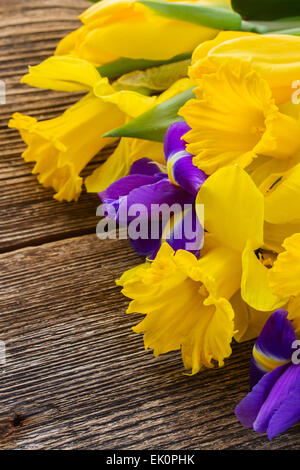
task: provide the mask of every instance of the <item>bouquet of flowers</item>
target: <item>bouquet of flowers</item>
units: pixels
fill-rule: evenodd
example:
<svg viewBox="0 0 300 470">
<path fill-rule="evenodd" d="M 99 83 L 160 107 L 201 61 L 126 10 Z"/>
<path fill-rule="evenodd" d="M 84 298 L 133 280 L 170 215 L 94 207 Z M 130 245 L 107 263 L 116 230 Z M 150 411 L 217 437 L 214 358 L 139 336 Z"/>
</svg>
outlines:
<svg viewBox="0 0 300 470">
<path fill-rule="evenodd" d="M 96 229 L 100 239 L 118 234 L 117 228 L 126 227 L 132 246 L 144 259 L 143 263 L 127 271 L 116 281 L 125 296 L 131 299 L 127 312 L 145 315 L 133 331 L 143 334 L 145 348 L 152 348 L 155 356 L 181 349 L 183 365 L 189 374 L 196 374 L 204 367 L 222 366 L 231 353 L 231 341 L 246 341 L 258 337 L 251 359 L 251 391 L 236 408 L 236 415 L 242 424 L 260 433 L 267 432 L 270 439 L 300 420 L 300 333 L 300 4 L 293 0 L 262 0 L 258 2 L 243 0 L 102 0 L 91 5 L 80 17 L 82 26 L 62 39 L 52 57 L 29 69 L 22 82 L 32 86 L 70 92 L 81 90 L 86 94 L 58 118 L 38 122 L 35 118 L 15 113 L 8 126 L 18 129 L 27 147 L 22 156 L 26 162 L 34 162 L 33 172 L 43 186 L 53 188 L 57 201 L 77 201 L 84 185 L 88 193 L 99 193 L 103 218 Z M 80 172 L 100 150 L 113 142 L 114 150 L 107 160 L 83 181 Z"/>
</svg>

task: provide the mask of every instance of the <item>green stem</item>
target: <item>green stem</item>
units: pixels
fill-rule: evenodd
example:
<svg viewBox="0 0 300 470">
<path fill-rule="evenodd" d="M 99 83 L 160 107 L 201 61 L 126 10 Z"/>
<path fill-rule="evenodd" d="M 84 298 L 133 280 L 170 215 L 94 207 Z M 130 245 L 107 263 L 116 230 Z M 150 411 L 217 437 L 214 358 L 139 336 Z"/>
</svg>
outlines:
<svg viewBox="0 0 300 470">
<path fill-rule="evenodd" d="M 298 27 L 299 23 L 299 17 L 295 18 L 284 18 L 280 20 L 267 22 L 262 22 L 242 21 L 241 30 L 247 32 L 252 32 L 260 34 L 270 34 L 274 33 L 279 34 L 299 34 L 300 27 Z"/>
<path fill-rule="evenodd" d="M 251 32 L 260 34 L 264 34 L 270 31 L 268 27 L 266 25 L 253 22 L 247 21 L 242 20 L 241 27 L 241 31 L 246 32 Z"/>
<path fill-rule="evenodd" d="M 276 30 L 276 34 L 290 35 L 294 35 L 299 36 L 300 34 L 300 28 L 289 28 L 291 29 Z M 271 34 L 273 33 L 269 33 L 267 34 Z"/>
</svg>

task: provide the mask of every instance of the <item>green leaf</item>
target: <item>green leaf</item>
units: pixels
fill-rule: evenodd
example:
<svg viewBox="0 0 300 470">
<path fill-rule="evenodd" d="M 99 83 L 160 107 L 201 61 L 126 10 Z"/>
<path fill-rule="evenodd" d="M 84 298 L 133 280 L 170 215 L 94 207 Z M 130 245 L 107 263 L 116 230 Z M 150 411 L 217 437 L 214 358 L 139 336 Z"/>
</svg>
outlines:
<svg viewBox="0 0 300 470">
<path fill-rule="evenodd" d="M 190 3 L 176 2 L 174 3 L 163 1 L 140 0 L 139 2 L 155 11 L 161 15 L 166 17 L 183 21 L 200 25 L 207 27 L 224 30 L 240 30 L 241 24 L 241 19 L 240 15 L 225 7 L 212 7 L 202 4 L 204 5 Z"/>
<path fill-rule="evenodd" d="M 185 102 L 194 97 L 193 88 L 191 88 L 157 105 L 128 123 L 105 134 L 103 137 L 129 137 L 161 142 L 164 140 L 164 136 L 166 131 L 171 124 L 176 121 L 182 120 L 182 118 L 177 114 L 179 109 L 183 106 Z"/>
<path fill-rule="evenodd" d="M 275 19 L 300 15 L 300 4 L 299 0 L 261 0 L 257 1 L 253 0 L 231 0 L 232 8 L 237 12 L 244 18 L 248 20 L 264 20 L 268 21 Z"/>
<path fill-rule="evenodd" d="M 187 59 L 191 58 L 192 52 L 184 54 L 181 54 L 167 60 L 149 60 L 141 59 L 121 58 L 109 63 L 103 65 L 97 68 L 97 69 L 102 77 L 107 77 L 111 79 L 117 78 L 124 74 L 137 70 L 145 70 L 152 67 L 178 62 Z"/>
<path fill-rule="evenodd" d="M 149 90 L 149 94 L 152 92 L 160 92 L 167 89 L 178 80 L 187 76 L 188 74 L 188 67 L 190 64 L 190 59 L 170 64 L 165 64 L 158 67 L 152 67 L 144 71 L 138 70 L 122 75 L 117 81 L 113 82 L 113 87 L 118 90 L 133 90 L 138 91 L 142 89 L 145 90 Z"/>
</svg>

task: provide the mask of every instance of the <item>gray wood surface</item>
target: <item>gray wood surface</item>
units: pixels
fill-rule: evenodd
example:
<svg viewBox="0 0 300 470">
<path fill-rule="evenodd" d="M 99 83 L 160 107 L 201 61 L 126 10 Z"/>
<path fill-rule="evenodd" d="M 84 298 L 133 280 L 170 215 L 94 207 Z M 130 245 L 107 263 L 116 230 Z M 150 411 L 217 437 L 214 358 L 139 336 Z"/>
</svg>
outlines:
<svg viewBox="0 0 300 470">
<path fill-rule="evenodd" d="M 31 165 L 24 163 L 20 156 L 24 146 L 16 131 L 7 129 L 7 122 L 12 112 L 19 111 L 44 119 L 58 115 L 80 96 L 34 89 L 19 84 L 19 79 L 26 71 L 28 64 L 35 65 L 52 53 L 58 40 L 78 25 L 77 16 L 88 3 L 81 0 L 0 0 L 0 76 L 7 84 L 7 104 L 0 107 L 0 252 L 0 339 L 7 345 L 7 364 L 0 369 L 0 449 L 279 449 L 300 449 L 300 424 L 271 441 L 241 427 L 234 415 L 234 407 L 248 391 L 249 360 L 252 344 L 233 345 L 233 354 L 222 369 L 206 370 L 193 377 L 184 376 L 179 353 L 173 353 L 154 359 L 150 351 L 144 352 L 142 338 L 130 330 L 140 317 L 125 315 L 127 302 L 113 282 L 126 268 L 133 266 L 140 261 L 126 241 L 99 241 L 95 235 L 97 198 L 84 194 L 78 203 L 59 203 L 52 199 L 52 194 L 41 187 L 31 173 Z M 100 155 L 89 166 L 89 171 L 109 154 L 110 150 Z"/>
</svg>

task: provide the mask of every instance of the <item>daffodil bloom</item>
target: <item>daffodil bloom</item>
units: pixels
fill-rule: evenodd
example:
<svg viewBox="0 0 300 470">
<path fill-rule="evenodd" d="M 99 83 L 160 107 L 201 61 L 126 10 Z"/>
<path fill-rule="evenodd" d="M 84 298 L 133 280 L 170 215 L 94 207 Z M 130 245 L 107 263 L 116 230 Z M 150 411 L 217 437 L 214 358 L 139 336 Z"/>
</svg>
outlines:
<svg viewBox="0 0 300 470">
<path fill-rule="evenodd" d="M 211 359 L 216 360 L 221 366 L 230 353 L 230 344 L 233 336 L 237 335 L 239 340 L 256 331 L 248 314 L 237 308 L 234 316 L 231 300 L 237 305 L 236 297 L 240 295 L 252 308 L 253 324 L 261 324 L 261 311 L 270 312 L 286 303 L 286 298 L 275 294 L 270 290 L 268 283 L 268 269 L 259 255 L 259 248 L 263 246 L 264 206 L 263 196 L 245 171 L 237 166 L 231 166 L 217 171 L 202 184 L 196 199 L 196 211 L 199 204 L 204 204 L 205 211 L 204 218 L 206 234 L 204 238 L 204 244 L 199 261 L 193 254 L 180 250 L 175 253 L 168 244 L 164 243 L 152 263 L 125 273 L 117 283 L 123 286 L 123 294 L 132 299 L 128 312 L 138 312 L 147 316 L 133 331 L 144 333 L 145 348 L 153 348 L 155 356 L 181 347 L 184 365 L 195 373 L 203 366 L 211 366 Z"/>
<path fill-rule="evenodd" d="M 225 248 L 213 247 L 199 260 L 192 254 L 183 250 L 178 250 L 175 255 L 172 248 L 165 242 L 160 249 L 155 259 L 151 264 L 142 266 L 124 274 L 117 283 L 123 287 L 122 294 L 133 299 L 128 308 L 127 313 L 137 312 L 147 315 L 133 330 L 138 333 L 144 332 L 145 349 L 152 348 L 155 356 L 175 350 L 181 349 L 183 362 L 186 369 L 191 369 L 192 374 L 197 373 L 202 366 L 212 367 L 214 359 L 221 367 L 224 363 L 224 358 L 228 357 L 231 353 L 230 343 L 234 332 L 234 312 L 228 300 L 239 286 L 240 272 L 230 268 L 231 258 Z"/>
<path fill-rule="evenodd" d="M 112 128 L 117 122 L 121 123 L 123 116 L 119 109 L 98 99 L 93 95 L 88 95 L 68 110 L 60 117 L 46 121 L 38 122 L 35 118 L 15 113 L 9 123 L 9 127 L 15 128 L 19 130 L 22 138 L 28 147 L 22 155 L 26 162 L 36 162 L 32 174 L 38 174 L 38 181 L 46 188 L 51 187 L 56 192 L 54 198 L 60 201 L 68 201 L 77 200 L 81 192 L 82 186 L 82 179 L 79 175 L 81 171 L 103 146 L 109 142 L 98 137 L 106 130 Z M 105 116 L 106 120 L 103 127 L 99 127 L 100 120 Z"/>
<path fill-rule="evenodd" d="M 133 217 L 129 215 L 134 205 L 139 204 L 143 208 L 143 212 L 139 209 L 139 219 L 143 218 L 149 226 L 156 224 L 155 236 L 152 229 L 148 231 L 148 236 L 144 238 L 131 239 L 131 243 L 139 254 L 154 257 L 160 247 L 162 235 L 174 249 L 184 248 L 191 243 L 195 247 L 192 252 L 198 255 L 201 244 L 203 233 L 194 208 L 195 198 L 200 187 L 207 177 L 204 173 L 192 164 L 192 157 L 185 149 L 185 143 L 182 139 L 182 135 L 189 129 L 185 122 L 173 123 L 166 133 L 164 146 L 165 150 L 166 166 L 161 169 L 151 160 L 147 158 L 140 159 L 133 164 L 130 170 L 130 174 L 112 183 L 106 190 L 98 193 L 104 204 L 104 209 L 108 217 L 123 225 L 125 215 L 126 223 L 130 223 Z M 175 208 L 178 216 L 174 219 L 172 228 L 168 236 L 164 230 L 169 230 L 166 226 L 169 222 L 170 208 Z M 193 233 L 186 233 L 185 226 L 185 217 L 190 217 Z M 192 212 L 190 216 L 183 211 L 188 203 Z M 156 210 L 159 208 L 168 210 L 168 217 L 164 217 L 164 214 Z M 179 224 L 182 236 L 178 238 L 175 232 L 179 230 Z"/>
<path fill-rule="evenodd" d="M 236 164 L 243 168 L 247 168 L 258 156 L 270 157 L 276 163 L 292 159 L 300 149 L 299 133 L 300 129 L 300 122 L 292 116 L 282 113 L 276 105 L 268 82 L 256 71 L 251 63 L 233 59 L 221 63 L 217 71 L 204 75 L 195 93 L 197 98 L 189 101 L 181 108 L 179 114 L 183 116 L 191 129 L 184 138 L 188 141 L 187 150 L 195 156 L 193 161 L 196 166 L 209 174 L 224 166 Z"/>
<path fill-rule="evenodd" d="M 81 59 L 65 58 L 50 58 L 38 66 L 31 68 L 28 75 L 24 77 L 23 82 L 37 86 L 48 86 L 54 89 L 70 91 L 81 89 L 87 90 L 88 94 L 68 109 L 59 117 L 45 121 L 38 122 L 35 118 L 15 113 L 9 123 L 9 127 L 17 128 L 28 147 L 22 155 L 26 162 L 35 162 L 33 173 L 38 175 L 38 181 L 46 187 L 52 187 L 55 191 L 55 199 L 68 201 L 77 200 L 81 192 L 82 182 L 81 171 L 87 164 L 102 148 L 114 140 L 102 138 L 103 134 L 117 126 L 124 124 L 128 118 L 135 117 L 150 107 L 155 99 L 132 91 L 116 92 L 107 79 L 103 79 L 92 65 Z"/>
<path fill-rule="evenodd" d="M 285 431 L 291 426 L 300 420 L 300 364 L 292 363 L 292 356 L 297 346 L 296 335 L 292 324 L 287 318 L 288 313 L 283 310 L 278 310 L 270 317 L 262 331 L 253 349 L 251 365 L 251 380 L 252 390 L 236 408 L 236 415 L 243 425 L 248 428 L 252 428 L 259 433 L 267 432 L 269 439 Z"/>
<path fill-rule="evenodd" d="M 84 25 L 63 39 L 57 47 L 56 54 L 60 55 L 70 54 L 87 60 L 98 65 L 113 61 L 121 57 L 137 59 L 166 60 L 178 55 L 191 52 L 199 43 L 212 38 L 217 34 L 217 30 L 182 21 L 170 19 L 156 14 L 150 9 L 134 0 L 103 0 L 90 7 L 78 17 Z M 209 1 L 200 1 L 199 4 L 208 5 Z M 217 3 L 227 4 L 227 1 L 223 0 Z"/>
<path fill-rule="evenodd" d="M 296 36 L 275 34 L 269 35 L 261 35 L 249 33 L 225 31 L 218 34 L 217 38 L 206 42 L 198 46 L 193 53 L 192 60 L 192 65 L 190 69 L 190 76 L 195 80 L 201 80 L 204 74 L 215 73 L 221 64 L 233 62 L 237 60 L 250 63 L 255 71 L 267 82 L 277 105 L 290 101 L 294 91 L 292 87 L 293 83 L 299 79 L 299 74 L 300 64 L 299 60 L 300 54 L 300 38 Z"/>
</svg>

